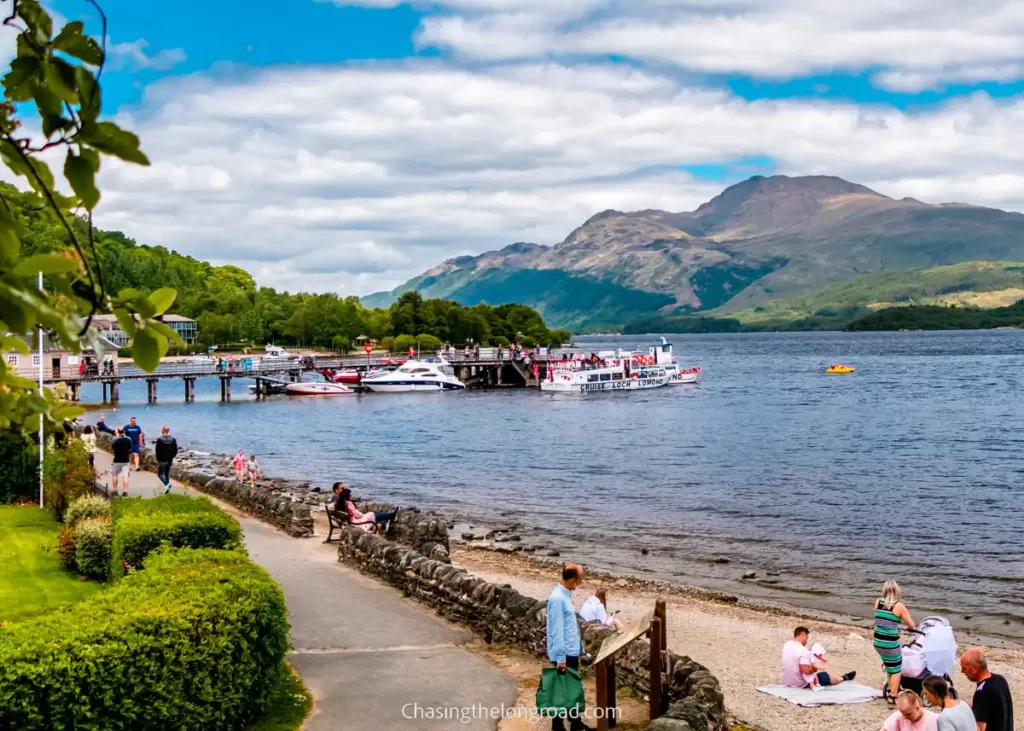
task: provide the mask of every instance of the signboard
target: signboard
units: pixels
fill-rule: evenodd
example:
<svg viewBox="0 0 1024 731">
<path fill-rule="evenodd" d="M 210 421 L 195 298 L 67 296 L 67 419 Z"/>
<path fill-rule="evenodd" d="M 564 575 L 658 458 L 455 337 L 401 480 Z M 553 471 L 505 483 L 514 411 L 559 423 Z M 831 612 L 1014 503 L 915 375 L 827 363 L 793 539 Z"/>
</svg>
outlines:
<svg viewBox="0 0 1024 731">
<path fill-rule="evenodd" d="M 368 343 L 364 346 L 365 353 L 368 355 L 372 353 L 373 349 L 373 348 L 372 344 Z"/>
<path fill-rule="evenodd" d="M 651 623 L 654 617 L 654 610 L 651 610 L 638 619 L 627 624 L 621 631 L 606 638 L 593 662 L 595 665 L 600 662 L 610 657 L 627 646 L 633 641 L 647 633 L 651 627 Z"/>
</svg>

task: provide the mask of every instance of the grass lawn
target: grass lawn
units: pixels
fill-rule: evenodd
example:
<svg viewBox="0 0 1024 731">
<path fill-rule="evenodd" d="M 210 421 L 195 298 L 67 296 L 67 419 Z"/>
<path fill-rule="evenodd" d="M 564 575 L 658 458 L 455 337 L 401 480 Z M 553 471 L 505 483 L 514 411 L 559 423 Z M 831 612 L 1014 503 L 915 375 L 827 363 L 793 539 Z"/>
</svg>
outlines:
<svg viewBox="0 0 1024 731">
<path fill-rule="evenodd" d="M 289 665 L 282 681 L 271 699 L 267 714 L 264 718 L 251 725 L 246 731 L 295 731 L 300 728 L 312 706 L 312 697 L 298 676 Z"/>
<path fill-rule="evenodd" d="M 30 507 L 0 506 L 0 613 L 0 622 L 24 619 L 36 615 L 65 602 L 78 602 L 103 587 L 100 583 L 80 580 L 62 568 L 55 550 L 56 536 L 60 527 L 50 511 Z"/>
</svg>

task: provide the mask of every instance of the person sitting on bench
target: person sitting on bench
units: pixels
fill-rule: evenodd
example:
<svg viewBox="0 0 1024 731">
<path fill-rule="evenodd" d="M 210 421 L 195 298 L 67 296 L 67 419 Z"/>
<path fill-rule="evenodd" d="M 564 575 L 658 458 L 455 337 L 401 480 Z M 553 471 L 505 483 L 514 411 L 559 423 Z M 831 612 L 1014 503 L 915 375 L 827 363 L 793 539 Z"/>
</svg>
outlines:
<svg viewBox="0 0 1024 731">
<path fill-rule="evenodd" d="M 370 512 L 362 513 L 355 507 L 352 501 L 350 489 L 345 487 L 339 482 L 334 485 L 337 497 L 336 504 L 343 505 L 349 517 L 349 521 L 351 525 L 362 530 L 369 532 L 382 525 L 391 523 L 396 518 L 398 511 L 379 513 Z"/>
</svg>

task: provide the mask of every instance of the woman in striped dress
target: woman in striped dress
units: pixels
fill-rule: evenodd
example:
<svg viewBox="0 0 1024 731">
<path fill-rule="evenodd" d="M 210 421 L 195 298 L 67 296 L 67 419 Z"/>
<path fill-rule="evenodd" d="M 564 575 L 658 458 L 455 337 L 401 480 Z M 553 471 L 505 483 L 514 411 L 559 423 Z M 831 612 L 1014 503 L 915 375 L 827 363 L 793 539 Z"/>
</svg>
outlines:
<svg viewBox="0 0 1024 731">
<path fill-rule="evenodd" d="M 875 600 L 874 611 L 875 621 L 873 643 L 875 649 L 882 661 L 888 680 L 888 691 L 886 698 L 890 705 L 894 704 L 899 692 L 902 668 L 902 648 L 900 640 L 900 631 L 901 623 L 906 625 L 909 629 L 915 629 L 915 625 L 909 612 L 901 600 L 901 591 L 897 581 L 889 580 L 884 583 L 881 598 Z"/>
</svg>

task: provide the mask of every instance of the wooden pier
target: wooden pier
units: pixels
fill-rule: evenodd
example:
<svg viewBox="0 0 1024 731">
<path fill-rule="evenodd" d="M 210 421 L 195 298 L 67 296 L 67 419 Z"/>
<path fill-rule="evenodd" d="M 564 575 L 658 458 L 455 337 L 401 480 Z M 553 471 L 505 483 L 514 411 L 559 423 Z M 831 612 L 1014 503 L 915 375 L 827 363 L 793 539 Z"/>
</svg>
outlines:
<svg viewBox="0 0 1024 731">
<path fill-rule="evenodd" d="M 44 384 L 65 383 L 71 401 L 79 400 L 82 385 L 93 383 L 101 383 L 103 403 L 115 403 L 119 401 L 121 383 L 127 381 L 146 381 L 147 402 L 153 404 L 158 402 L 158 385 L 161 381 L 180 380 L 184 385 L 184 400 L 188 403 L 195 401 L 195 381 L 200 378 L 220 378 L 221 401 L 231 401 L 232 380 L 239 378 L 255 381 L 257 400 L 266 398 L 268 384 L 298 382 L 304 373 L 328 370 L 354 369 L 362 372 L 375 367 L 394 367 L 395 363 L 405 359 L 382 355 L 335 358 L 265 359 L 248 358 L 226 359 L 224 363 L 192 363 L 183 361 L 163 363 L 151 374 L 131 365 L 120 365 L 113 374 L 81 374 L 77 368 L 67 368 L 67 372 L 47 371 L 44 375 Z M 538 388 L 540 380 L 546 377 L 548 364 L 563 359 L 563 350 L 534 358 L 513 360 L 504 351 L 500 359 L 494 352 L 480 356 L 456 354 L 448 361 L 456 376 L 470 388 Z"/>
</svg>

